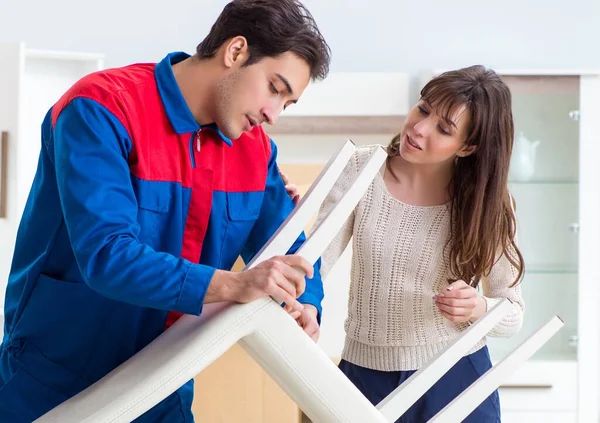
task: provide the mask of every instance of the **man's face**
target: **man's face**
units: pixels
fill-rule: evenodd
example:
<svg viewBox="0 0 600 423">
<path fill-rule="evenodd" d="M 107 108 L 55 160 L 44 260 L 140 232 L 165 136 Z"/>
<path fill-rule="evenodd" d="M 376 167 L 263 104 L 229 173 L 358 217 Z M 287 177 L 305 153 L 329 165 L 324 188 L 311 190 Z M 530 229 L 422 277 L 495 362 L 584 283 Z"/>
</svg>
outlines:
<svg viewBox="0 0 600 423">
<path fill-rule="evenodd" d="M 308 64 L 302 59 L 289 51 L 275 58 L 265 57 L 258 62 L 249 66 L 239 66 L 232 69 L 219 81 L 215 98 L 215 121 L 225 136 L 232 139 L 238 139 L 244 131 L 248 131 L 264 122 L 273 125 L 282 111 L 297 101 L 310 81 L 310 69 Z"/>
</svg>

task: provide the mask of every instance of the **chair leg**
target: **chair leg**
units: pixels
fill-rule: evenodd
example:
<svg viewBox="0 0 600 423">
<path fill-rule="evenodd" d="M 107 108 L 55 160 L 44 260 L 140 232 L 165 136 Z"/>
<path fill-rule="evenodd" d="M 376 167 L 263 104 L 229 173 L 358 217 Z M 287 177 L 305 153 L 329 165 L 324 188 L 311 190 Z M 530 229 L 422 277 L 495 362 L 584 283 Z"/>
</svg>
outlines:
<svg viewBox="0 0 600 423">
<path fill-rule="evenodd" d="M 308 337 L 290 316 L 273 302 L 269 309 L 271 316 L 257 331 L 243 338 L 239 343 L 295 402 L 314 423 L 384 423 L 388 421 L 382 415 L 337 367 L 334 363 L 312 339 Z"/>
<path fill-rule="evenodd" d="M 333 155 L 311 186 L 306 194 L 291 213 L 261 249 L 245 267 L 245 269 L 250 269 L 261 262 L 274 256 L 285 254 L 291 247 L 301 233 L 308 224 L 310 220 L 318 211 L 320 206 L 325 199 L 344 169 L 355 150 L 353 142 L 348 140 L 341 147 L 335 155 Z"/>
<path fill-rule="evenodd" d="M 562 320 L 555 316 L 545 324 L 501 361 L 491 368 L 461 394 L 431 419 L 428 421 L 432 423 L 453 423 L 462 421 L 465 418 L 476 408 L 495 390 L 524 362 L 528 359 L 562 328 L 564 324 Z"/>
<path fill-rule="evenodd" d="M 302 256 L 311 263 L 316 262 L 319 257 L 337 234 L 363 196 L 371 184 L 374 178 L 383 165 L 387 157 L 387 152 L 382 148 L 377 148 L 371 154 L 354 180 L 352 184 L 332 210 L 327 215 L 316 228 L 313 228 L 309 237 L 299 249 L 296 254 Z"/>
<path fill-rule="evenodd" d="M 240 305 L 222 303 L 211 305 L 201 317 L 186 315 L 181 318 L 171 327 L 140 352 L 91 386 L 63 403 L 39 418 L 35 423 L 91 423 L 100 421 L 108 423 L 123 423 L 132 421 L 161 401 L 196 375 L 218 358 L 241 338 L 256 329 L 267 306 L 274 303 L 269 297 L 251 303 Z"/>
<path fill-rule="evenodd" d="M 277 307 L 269 297 L 247 304 L 219 304 L 205 305 L 202 317 L 185 316 L 140 352 L 96 383 L 37 420 L 41 423 L 58 422 L 89 422 L 94 421 L 119 422 L 132 421 L 173 392 L 211 363 L 241 338 L 255 330 L 259 326 L 266 323 L 261 314 L 265 309 Z M 309 193 L 264 247 L 247 267 L 251 267 L 274 255 L 285 254 L 320 205 L 343 170 L 354 151 L 353 145 L 349 140 L 330 161 Z M 361 179 L 358 188 L 352 188 L 350 197 L 357 202 L 374 177 L 374 161 L 370 160 L 369 170 L 371 174 L 368 185 Z M 328 241 L 322 237 L 309 242 L 305 252 L 317 255 L 312 262 L 316 260 Z M 345 220 L 355 206 L 350 200 L 337 207 L 337 214 Z M 280 315 L 276 318 L 282 318 L 290 324 L 296 325 L 284 311 L 279 309 Z M 383 160 L 379 151 L 379 159 L 382 165 Z"/>
<path fill-rule="evenodd" d="M 498 323 L 511 308 L 511 302 L 505 299 L 497 304 L 468 328 L 447 347 L 430 360 L 426 365 L 421 368 L 376 406 L 389 421 L 393 422 L 401 416 L 458 361 Z"/>
<path fill-rule="evenodd" d="M 60 422 L 64 423 L 98 421 L 117 422 L 133 420 L 169 395 L 215 360 L 241 338 L 254 330 L 259 310 L 273 302 L 269 297 L 249 304 L 239 305 L 223 303 L 205 305 L 201 317 L 186 315 L 140 352 L 96 383 L 39 418 L 38 423 Z M 352 141 L 347 141 L 329 161 L 305 197 L 247 267 L 251 267 L 274 255 L 285 254 L 314 214 L 344 169 L 355 150 Z"/>
</svg>

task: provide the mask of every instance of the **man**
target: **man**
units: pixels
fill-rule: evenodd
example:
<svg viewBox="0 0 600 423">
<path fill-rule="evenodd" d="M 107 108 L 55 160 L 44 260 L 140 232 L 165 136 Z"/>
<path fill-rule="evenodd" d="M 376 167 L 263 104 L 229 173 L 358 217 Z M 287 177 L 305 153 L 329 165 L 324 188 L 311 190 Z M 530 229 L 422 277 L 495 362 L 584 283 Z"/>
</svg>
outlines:
<svg viewBox="0 0 600 423">
<path fill-rule="evenodd" d="M 139 64 L 95 73 L 80 80 L 50 109 L 42 125 L 42 146 L 38 169 L 18 233 L 5 301 L 5 335 L 0 350 L 0 422 L 30 422 L 90 385 L 142 349 L 184 313 L 200 315 L 204 303 L 223 301 L 247 302 L 268 295 L 285 302 L 308 334 L 315 337 L 323 294 L 318 268 L 295 256 L 274 257 L 251 270 L 235 273 L 229 271 L 239 254 L 248 262 L 295 207 L 277 170 L 276 147 L 260 126 L 263 122 L 274 124 L 281 110 L 297 101 L 310 80 L 323 79 L 327 74 L 331 55 L 309 12 L 296 0 L 234 0 L 225 8 L 192 58 L 182 53 L 170 54 L 158 64 Z M 138 419 L 145 422 L 191 422 L 192 381 Z M 306 238 L 302 234 L 290 251 L 295 251 Z"/>
</svg>

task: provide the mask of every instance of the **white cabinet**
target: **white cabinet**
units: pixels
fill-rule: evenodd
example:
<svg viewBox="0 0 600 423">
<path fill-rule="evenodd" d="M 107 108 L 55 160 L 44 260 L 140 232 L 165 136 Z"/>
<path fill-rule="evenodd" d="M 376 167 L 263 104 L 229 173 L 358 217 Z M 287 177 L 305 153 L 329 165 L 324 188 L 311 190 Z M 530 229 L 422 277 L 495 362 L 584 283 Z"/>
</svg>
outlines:
<svg viewBox="0 0 600 423">
<path fill-rule="evenodd" d="M 305 89 L 299 102 L 282 113 L 283 118 L 291 116 L 354 117 L 393 116 L 406 115 L 410 107 L 408 99 L 409 89 L 409 75 L 405 73 L 383 72 L 332 72 L 325 80 L 313 82 Z"/>
<path fill-rule="evenodd" d="M 48 51 L 27 49 L 24 43 L 0 44 L 0 131 L 7 133 L 5 192 L 1 201 L 5 201 L 5 215 L 0 219 L 0 305 L 3 309 L 5 287 L 12 257 L 16 232 L 37 166 L 41 145 L 40 128 L 46 112 L 72 84 L 85 75 L 103 67 L 103 56 L 96 54 Z"/>
<path fill-rule="evenodd" d="M 501 408 L 507 412 L 524 413 L 547 412 L 575 413 L 578 399 L 577 394 L 577 363 L 573 360 L 558 360 L 549 362 L 535 359 L 524 365 L 507 380 L 503 384 L 499 391 L 501 398 Z"/>
<path fill-rule="evenodd" d="M 487 339 L 493 360 L 501 359 L 555 313 L 562 318 L 566 325 L 525 364 L 516 373 L 501 391 L 501 404 L 505 422 L 537 421 L 552 421 L 586 423 L 599 421 L 598 404 L 599 394 L 599 360 L 600 314 L 597 300 L 600 296 L 600 151 L 600 74 L 575 72 L 498 71 L 511 88 L 516 136 L 510 175 L 510 189 L 516 200 L 519 237 L 519 244 L 525 260 L 525 275 L 521 287 L 526 306 L 524 325 L 520 333 L 509 339 Z"/>
</svg>

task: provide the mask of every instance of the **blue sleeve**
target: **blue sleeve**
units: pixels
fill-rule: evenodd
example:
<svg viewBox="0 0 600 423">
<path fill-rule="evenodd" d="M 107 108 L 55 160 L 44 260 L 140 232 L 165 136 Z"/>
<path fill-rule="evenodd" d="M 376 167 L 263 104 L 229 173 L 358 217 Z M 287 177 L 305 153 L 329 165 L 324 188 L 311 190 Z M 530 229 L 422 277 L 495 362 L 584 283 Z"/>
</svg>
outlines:
<svg viewBox="0 0 600 423">
<path fill-rule="evenodd" d="M 76 98 L 61 112 L 54 127 L 53 155 L 59 194 L 65 222 L 75 257 L 85 282 L 93 289 L 105 296 L 128 303 L 164 310 L 199 315 L 209 283 L 216 269 L 192 263 L 169 254 L 155 251 L 138 240 L 140 229 L 137 219 L 137 201 L 133 190 L 127 158 L 132 147 L 129 135 L 119 120 L 103 106 L 96 101 L 84 98 Z"/>
<path fill-rule="evenodd" d="M 268 166 L 268 172 L 264 197 L 259 217 L 252 230 L 242 253 L 242 257 L 247 264 L 275 232 L 293 210 L 295 205 L 286 190 L 283 181 L 280 176 L 276 161 L 277 157 L 277 147 L 271 140 L 271 155 Z M 321 303 L 324 297 L 323 286 L 320 274 L 321 258 L 314 264 L 314 274 L 312 279 L 306 279 L 306 289 L 299 299 L 300 303 L 311 304 L 317 307 L 319 320 L 322 312 Z M 287 253 L 294 254 L 306 240 L 306 236 L 303 231 Z"/>
</svg>

